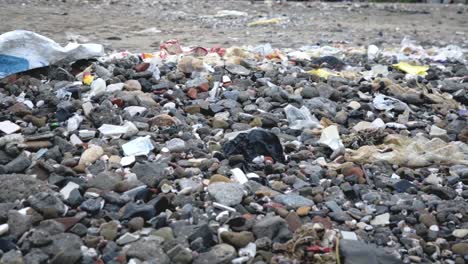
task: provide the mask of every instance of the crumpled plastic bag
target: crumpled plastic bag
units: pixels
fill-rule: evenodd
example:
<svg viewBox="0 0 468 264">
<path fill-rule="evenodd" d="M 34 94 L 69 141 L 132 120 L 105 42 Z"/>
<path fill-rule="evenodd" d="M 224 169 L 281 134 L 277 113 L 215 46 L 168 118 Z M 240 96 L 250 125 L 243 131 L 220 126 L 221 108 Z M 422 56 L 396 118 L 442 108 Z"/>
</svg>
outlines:
<svg viewBox="0 0 468 264">
<path fill-rule="evenodd" d="M 12 74 L 21 72 L 54 64 L 61 62 L 68 62 L 95 57 L 104 56 L 104 46 L 97 44 L 84 44 L 70 43 L 63 47 L 47 37 L 29 31 L 21 30 L 15 30 L 0 35 L 0 79 Z"/>
<path fill-rule="evenodd" d="M 240 154 L 244 156 L 246 160 L 250 162 L 256 157 L 263 155 L 272 157 L 276 161 L 284 162 L 285 160 L 283 148 L 277 136 L 271 132 L 261 129 L 254 129 L 246 133 L 242 133 L 238 134 L 235 138 L 227 142 L 223 146 L 223 151 L 226 156 L 236 155 Z"/>
<path fill-rule="evenodd" d="M 356 150 L 346 149 L 345 160 L 361 164 L 387 160 L 390 164 L 414 168 L 428 166 L 434 164 L 452 165 L 459 164 L 468 165 L 468 146 L 461 142 L 452 142 L 448 143 L 438 138 L 428 139 L 421 135 L 411 138 L 396 134 L 392 135 L 388 135 L 384 140 L 383 144 L 378 146 L 371 145 L 363 146 Z"/>
<path fill-rule="evenodd" d="M 319 120 L 314 116 L 312 115 L 307 107 L 303 106 L 299 109 L 291 105 L 289 105 L 284 108 L 289 124 L 290 129 L 295 129 L 299 130 L 305 128 L 316 128 L 321 127 Z"/>
</svg>

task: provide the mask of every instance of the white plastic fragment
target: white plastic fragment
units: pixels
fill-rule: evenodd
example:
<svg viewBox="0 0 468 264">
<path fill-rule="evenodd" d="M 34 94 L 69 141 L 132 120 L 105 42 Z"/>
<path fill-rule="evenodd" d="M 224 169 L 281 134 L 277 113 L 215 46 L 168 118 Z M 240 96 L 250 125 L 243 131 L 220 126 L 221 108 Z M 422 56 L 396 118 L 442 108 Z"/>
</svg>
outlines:
<svg viewBox="0 0 468 264">
<path fill-rule="evenodd" d="M 12 122 L 8 120 L 0 122 L 0 130 L 4 133 L 8 135 L 16 132 L 20 130 L 21 128 L 21 127 Z"/>
<path fill-rule="evenodd" d="M 365 130 L 374 130 L 387 127 L 386 126 L 382 119 L 378 118 L 372 122 L 362 121 L 355 125 L 352 129 L 357 132 Z"/>
<path fill-rule="evenodd" d="M 234 10 L 221 10 L 216 13 L 215 17 L 235 17 L 246 16 L 249 15 L 245 12 L 238 11 Z"/>
<path fill-rule="evenodd" d="M 67 131 L 72 132 L 78 129 L 80 125 L 83 120 L 83 117 L 77 114 L 73 115 L 75 116 L 70 117 L 67 121 Z"/>
<path fill-rule="evenodd" d="M 82 106 L 83 112 L 85 116 L 89 116 L 92 111 L 94 108 L 93 104 L 92 103 L 88 101 L 88 102 L 83 103 Z"/>
<path fill-rule="evenodd" d="M 255 257 L 256 253 L 256 244 L 251 242 L 248 245 L 243 248 L 242 247 L 239 251 L 239 255 L 241 256 L 245 256 L 251 258 Z"/>
<path fill-rule="evenodd" d="M 213 206 L 218 209 L 225 210 L 232 212 L 236 212 L 236 209 L 232 208 L 233 207 L 226 206 L 222 204 L 215 202 L 213 202 Z"/>
<path fill-rule="evenodd" d="M 345 231 L 341 230 L 343 231 L 339 231 L 341 232 L 341 235 L 343 239 L 352 240 L 358 240 L 358 238 L 355 232 Z"/>
<path fill-rule="evenodd" d="M 154 148 L 154 147 L 151 142 L 150 137 L 151 136 L 147 136 L 143 137 L 139 137 L 122 145 L 122 148 L 126 156 L 137 156 L 148 155 Z"/>
<path fill-rule="evenodd" d="M 235 168 L 231 170 L 232 175 L 231 178 L 235 181 L 240 182 L 238 183 L 243 184 L 249 181 L 247 177 L 242 170 L 238 168 Z"/>
<path fill-rule="evenodd" d="M 5 224 L 1 224 L 0 227 L 0 236 L 4 235 L 4 234 L 8 233 L 9 229 L 9 226 L 6 222 Z"/>
<path fill-rule="evenodd" d="M 338 128 L 336 125 L 332 125 L 322 130 L 321 136 L 319 142 L 321 144 L 323 144 L 327 146 L 334 151 L 344 148 L 344 146 L 341 140 L 339 135 Z"/>
<path fill-rule="evenodd" d="M 379 48 L 375 45 L 369 45 L 367 51 L 367 55 L 369 60 L 374 60 L 380 53 L 380 52 Z"/>
<path fill-rule="evenodd" d="M 129 106 L 125 108 L 124 107 L 124 111 L 126 111 L 131 117 L 135 117 L 133 116 L 141 114 L 145 112 L 146 112 L 147 108 L 146 107 L 138 106 Z"/>
<path fill-rule="evenodd" d="M 406 104 L 399 100 L 398 99 L 383 95 L 384 94 L 378 94 L 373 100 L 373 104 L 375 108 L 379 110 L 383 110 L 388 111 L 394 109 L 397 104 L 402 104 L 406 106 L 408 106 Z"/>
<path fill-rule="evenodd" d="M 124 87 L 124 83 L 113 83 L 115 84 L 111 84 L 106 87 L 106 92 L 111 93 L 118 91 L 122 91 Z"/>
<path fill-rule="evenodd" d="M 98 128 L 98 129 L 103 136 L 115 137 L 119 137 L 127 132 L 127 128 L 123 126 L 112 125 L 108 124 L 103 124 L 102 126 Z"/>
<path fill-rule="evenodd" d="M 102 78 L 98 78 L 91 83 L 91 90 L 89 96 L 89 98 L 91 98 L 95 96 L 97 97 L 105 93 L 106 91 L 106 83 Z"/>
<path fill-rule="evenodd" d="M 70 137 L 70 143 L 75 146 L 80 145 L 84 144 L 83 143 L 79 137 L 75 134 L 72 134 Z"/>
<path fill-rule="evenodd" d="M 120 161 L 120 165 L 124 167 L 132 165 L 135 161 L 136 161 L 135 156 L 128 156 L 126 157 L 122 157 Z"/>
</svg>

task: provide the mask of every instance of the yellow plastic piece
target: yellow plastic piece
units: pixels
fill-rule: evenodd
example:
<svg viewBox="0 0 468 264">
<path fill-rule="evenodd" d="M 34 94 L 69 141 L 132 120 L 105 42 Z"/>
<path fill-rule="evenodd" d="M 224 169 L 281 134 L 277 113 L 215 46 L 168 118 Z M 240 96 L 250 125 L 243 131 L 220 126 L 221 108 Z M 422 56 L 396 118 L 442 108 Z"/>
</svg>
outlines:
<svg viewBox="0 0 468 264">
<path fill-rule="evenodd" d="M 94 78 L 95 77 L 90 74 L 84 74 L 84 75 L 82 80 L 83 84 L 90 86 L 94 79 Z"/>
<path fill-rule="evenodd" d="M 328 79 L 329 76 L 337 76 L 339 75 L 332 72 L 322 68 L 318 68 L 320 69 L 316 69 L 308 71 L 307 73 L 319 76 L 320 77 L 326 79 Z"/>
<path fill-rule="evenodd" d="M 259 26 L 267 25 L 278 24 L 280 23 L 282 19 L 278 18 L 274 18 L 272 19 L 264 19 L 255 21 L 247 24 L 248 27 Z"/>
<path fill-rule="evenodd" d="M 425 76 L 427 75 L 427 71 L 429 68 L 429 66 L 422 66 L 412 65 L 406 62 L 399 62 L 398 64 L 394 64 L 393 67 L 406 73 L 414 75 Z"/>
</svg>

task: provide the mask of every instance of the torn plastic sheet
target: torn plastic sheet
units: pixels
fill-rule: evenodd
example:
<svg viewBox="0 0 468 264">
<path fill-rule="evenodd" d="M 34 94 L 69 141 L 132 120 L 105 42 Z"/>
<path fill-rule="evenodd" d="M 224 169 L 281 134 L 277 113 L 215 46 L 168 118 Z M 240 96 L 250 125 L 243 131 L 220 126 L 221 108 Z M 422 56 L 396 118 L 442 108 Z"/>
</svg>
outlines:
<svg viewBox="0 0 468 264">
<path fill-rule="evenodd" d="M 422 167 L 437 164 L 451 165 L 456 164 L 468 165 L 468 146 L 461 142 L 452 142 L 448 143 L 438 138 L 428 139 L 421 135 L 411 138 L 405 136 L 394 134 L 386 137 L 382 145 L 377 146 L 373 145 L 363 146 L 356 150 L 346 149 L 345 160 L 361 164 L 382 161 L 386 161 L 394 165 L 409 167 Z"/>
<path fill-rule="evenodd" d="M 290 129 L 295 129 L 299 130 L 305 128 L 314 128 L 321 127 L 319 120 L 314 116 L 312 115 L 307 107 L 303 106 L 299 109 L 291 105 L 289 105 L 284 108 L 289 124 Z"/>
<path fill-rule="evenodd" d="M 376 109 L 381 110 L 389 111 L 395 108 L 397 104 L 402 104 L 408 107 L 407 104 L 395 98 L 383 95 L 384 94 L 378 94 L 373 100 L 373 104 Z"/>
<path fill-rule="evenodd" d="M 0 35 L 0 79 L 12 74 L 21 72 L 54 64 L 61 62 L 68 62 L 95 57 L 104 56 L 104 46 L 97 44 L 84 44 L 70 43 L 63 47 L 54 41 L 44 36 L 29 31 L 21 30 L 15 30 Z"/>
</svg>

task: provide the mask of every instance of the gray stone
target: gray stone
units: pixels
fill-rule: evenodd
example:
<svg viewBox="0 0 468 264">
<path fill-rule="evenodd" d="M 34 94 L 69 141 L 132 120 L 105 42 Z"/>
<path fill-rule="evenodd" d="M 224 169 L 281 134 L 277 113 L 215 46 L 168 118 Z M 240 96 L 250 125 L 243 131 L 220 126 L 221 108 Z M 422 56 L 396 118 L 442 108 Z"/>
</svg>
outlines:
<svg viewBox="0 0 468 264">
<path fill-rule="evenodd" d="M 112 222 L 105 223 L 101 225 L 99 234 L 105 238 L 103 239 L 110 240 L 114 240 L 118 235 L 118 223 L 114 221 L 110 221 Z"/>
<path fill-rule="evenodd" d="M 80 205 L 80 209 L 87 212 L 91 214 L 97 214 L 101 210 L 102 202 L 103 204 L 103 199 L 101 198 L 97 198 L 99 199 L 89 199 L 85 201 Z"/>
<path fill-rule="evenodd" d="M 24 154 L 21 154 L 7 164 L 3 166 L 0 166 L 0 171 L 4 170 L 3 171 L 3 173 L 20 173 L 25 171 L 32 163 L 30 159 Z"/>
<path fill-rule="evenodd" d="M 87 187 L 90 188 L 95 188 L 103 190 L 107 190 L 109 191 L 114 189 L 115 185 L 121 181 L 120 177 L 109 172 L 98 173 L 95 177 L 92 177 L 87 183 Z"/>
<path fill-rule="evenodd" d="M 143 261 L 153 261 L 159 264 L 168 264 L 171 262 L 169 257 L 166 255 L 162 249 L 162 239 L 155 239 L 155 237 L 151 237 L 147 239 L 142 239 L 134 243 L 132 243 L 126 253 L 127 257 L 132 258 L 136 258 Z"/>
<path fill-rule="evenodd" d="M 328 214 L 329 217 L 335 221 L 340 222 L 351 221 L 352 219 L 351 215 L 350 217 L 346 212 L 332 212 Z"/>
<path fill-rule="evenodd" d="M 46 263 L 48 259 L 48 255 L 43 252 L 40 249 L 34 248 L 24 256 L 24 263 L 27 264 L 42 264 Z"/>
<path fill-rule="evenodd" d="M 64 214 L 66 210 L 66 207 L 62 201 L 57 197 L 50 193 L 42 192 L 28 198 L 28 202 L 32 208 L 42 214 L 46 218 L 55 218 Z"/>
<path fill-rule="evenodd" d="M 216 182 L 209 185 L 208 190 L 209 194 L 218 202 L 224 205 L 233 206 L 241 203 L 244 192 L 242 185 L 236 183 L 232 183 Z"/>
<path fill-rule="evenodd" d="M 50 188 L 43 181 L 36 179 L 29 175 L 19 174 L 11 174 L 7 175 L 0 175 L 0 203 L 13 202 L 17 200 L 27 199 L 30 195 L 43 192 L 52 192 Z"/>
<path fill-rule="evenodd" d="M 229 264 L 236 256 L 236 252 L 235 248 L 230 245 L 226 244 L 219 244 L 215 246 L 209 251 L 201 254 L 196 258 L 194 259 L 193 264 Z"/>
<path fill-rule="evenodd" d="M 229 73 L 237 75 L 246 76 L 247 76 L 250 74 L 250 70 L 246 68 L 241 65 L 235 64 L 228 64 L 227 66 L 226 64 L 226 69 Z"/>
<path fill-rule="evenodd" d="M 314 110 L 318 110 L 327 112 L 330 116 L 334 116 L 336 114 L 337 104 L 334 102 L 326 98 L 321 97 L 317 97 L 315 98 L 309 99 L 304 101 L 304 105 L 312 112 L 310 113 L 314 113 Z"/>
<path fill-rule="evenodd" d="M 2 256 L 0 260 L 0 264 L 23 264 L 25 263 L 23 257 L 20 250 L 10 250 Z"/>
<path fill-rule="evenodd" d="M 81 250 L 82 242 L 80 238 L 76 235 L 68 233 L 61 233 L 51 237 L 52 244 L 42 248 L 42 251 L 50 256 L 51 256 L 51 263 L 57 263 L 55 264 L 64 263 L 78 263 L 78 260 L 82 257 Z"/>
<path fill-rule="evenodd" d="M 270 239 L 274 241 L 282 241 L 286 240 L 291 237 L 291 233 L 288 228 L 286 221 L 279 216 L 267 216 L 262 219 L 254 224 L 252 230 L 256 238 L 268 237 Z M 286 230 L 289 231 L 290 232 L 286 232 Z"/>
<path fill-rule="evenodd" d="M 307 206 L 313 206 L 314 202 L 313 201 L 298 194 L 290 193 L 288 194 L 284 194 L 276 195 L 274 198 L 275 201 L 282 204 L 286 205 L 288 207 L 295 208 L 295 209 L 300 207 Z"/>
<path fill-rule="evenodd" d="M 168 151 L 175 152 L 181 152 L 185 151 L 186 145 L 185 141 L 179 138 L 175 138 L 166 142 L 166 147 L 170 150 Z"/>
<path fill-rule="evenodd" d="M 334 201 L 329 201 L 325 202 L 325 205 L 333 212 L 341 212 L 343 211 L 341 207 Z"/>
<path fill-rule="evenodd" d="M 17 211 L 12 210 L 8 212 L 8 217 L 9 233 L 17 239 L 22 236 L 25 232 L 29 230 L 32 225 L 31 216 L 22 214 Z"/>
<path fill-rule="evenodd" d="M 315 87 L 307 86 L 302 89 L 301 94 L 303 98 L 308 99 L 312 98 L 317 97 L 319 96 L 319 92 L 317 88 Z"/>
<path fill-rule="evenodd" d="M 137 163 L 132 169 L 132 170 L 137 176 L 140 181 L 147 185 L 151 187 L 157 186 L 159 183 L 164 177 L 164 170 L 167 166 L 167 164 L 165 163 L 159 163 L 155 162 L 151 163 L 152 162 L 148 162 L 146 163 Z"/>
<path fill-rule="evenodd" d="M 387 264 L 402 264 L 403 262 L 387 252 L 381 248 L 377 248 L 375 245 L 369 244 L 355 240 L 346 240 L 342 239 L 340 242 L 340 248 L 339 246 L 340 255 L 344 260 L 343 264 L 360 264 L 364 263 Z"/>
<path fill-rule="evenodd" d="M 167 253 L 171 260 L 171 263 L 176 264 L 187 264 L 192 262 L 192 253 L 186 248 L 180 245 L 176 245 L 176 246 L 169 250 Z"/>
</svg>

